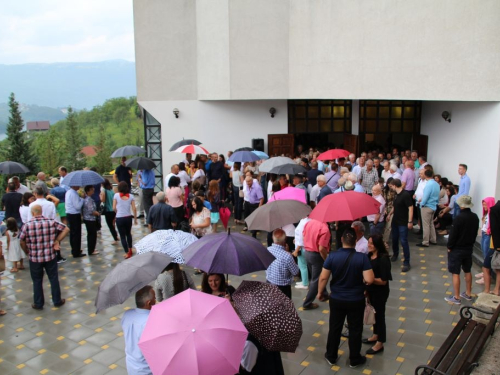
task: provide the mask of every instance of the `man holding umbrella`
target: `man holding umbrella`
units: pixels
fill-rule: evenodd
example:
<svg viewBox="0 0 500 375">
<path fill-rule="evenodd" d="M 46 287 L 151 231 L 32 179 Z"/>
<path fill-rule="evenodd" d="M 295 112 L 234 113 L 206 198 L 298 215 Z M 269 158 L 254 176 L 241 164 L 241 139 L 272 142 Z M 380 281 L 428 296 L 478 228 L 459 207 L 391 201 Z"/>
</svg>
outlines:
<svg viewBox="0 0 500 375">
<path fill-rule="evenodd" d="M 114 181 L 118 184 L 118 183 L 123 181 L 127 183 L 129 187 L 129 193 L 131 190 L 131 186 L 132 170 L 130 167 L 126 166 L 126 162 L 127 158 L 125 156 L 121 158 L 120 166 L 118 166 L 115 170 L 114 176 L 113 177 Z"/>
</svg>

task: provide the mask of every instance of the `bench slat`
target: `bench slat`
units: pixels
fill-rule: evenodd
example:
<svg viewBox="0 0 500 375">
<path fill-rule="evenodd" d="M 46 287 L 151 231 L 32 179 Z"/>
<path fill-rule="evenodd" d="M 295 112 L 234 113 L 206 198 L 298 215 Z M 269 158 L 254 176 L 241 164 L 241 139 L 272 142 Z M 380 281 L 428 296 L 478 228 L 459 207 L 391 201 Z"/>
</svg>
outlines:
<svg viewBox="0 0 500 375">
<path fill-rule="evenodd" d="M 466 365 L 467 360 L 474 348 L 477 344 L 486 327 L 484 324 L 477 324 L 469 339 L 463 347 L 462 351 L 448 371 L 451 374 L 463 374 L 466 369 L 467 369 L 469 365 Z"/>
<path fill-rule="evenodd" d="M 455 341 L 466 325 L 469 320 L 465 318 L 461 318 L 457 324 L 436 353 L 431 360 L 428 365 L 429 367 L 436 368 L 440 363 L 448 352 Z M 432 372 L 426 370 L 422 374 L 431 374 Z"/>
<path fill-rule="evenodd" d="M 474 330 L 477 324 L 477 322 L 473 320 L 469 320 L 463 332 L 453 345 L 442 361 L 437 368 L 439 371 L 447 372 L 449 368 L 459 353 Z"/>
</svg>

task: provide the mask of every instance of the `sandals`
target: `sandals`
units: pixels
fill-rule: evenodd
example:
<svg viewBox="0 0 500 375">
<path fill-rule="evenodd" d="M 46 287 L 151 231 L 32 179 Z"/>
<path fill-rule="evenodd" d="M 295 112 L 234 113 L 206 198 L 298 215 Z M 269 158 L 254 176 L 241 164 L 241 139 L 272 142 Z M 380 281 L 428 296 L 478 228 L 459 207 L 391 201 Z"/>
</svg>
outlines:
<svg viewBox="0 0 500 375">
<path fill-rule="evenodd" d="M 11 271 L 9 272 L 14 273 L 16 273 L 20 270 L 16 268 L 13 268 L 9 270 Z"/>
<path fill-rule="evenodd" d="M 8 313 L 4 310 L 0 310 L 0 316 L 3 316 L 7 314 Z"/>
</svg>

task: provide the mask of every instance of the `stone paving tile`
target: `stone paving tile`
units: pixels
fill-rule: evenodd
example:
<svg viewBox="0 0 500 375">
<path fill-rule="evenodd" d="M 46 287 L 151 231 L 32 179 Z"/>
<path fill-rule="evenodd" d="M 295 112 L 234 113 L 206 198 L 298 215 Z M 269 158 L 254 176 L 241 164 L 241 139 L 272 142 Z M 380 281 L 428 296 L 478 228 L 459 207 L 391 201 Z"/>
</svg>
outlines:
<svg viewBox="0 0 500 375">
<path fill-rule="evenodd" d="M 31 310 L 32 286 L 29 271 L 12 274 L 7 270 L 0 279 L 1 308 L 6 309 L 8 314 L 0 319 L 0 374 L 93 374 L 126 374 L 123 333 L 120 324 L 121 317 L 126 310 L 135 307 L 133 297 L 122 304 L 95 315 L 94 301 L 99 285 L 111 268 L 123 259 L 121 246 L 111 244 L 112 240 L 106 225 L 98 236 L 98 249 L 102 252 L 98 256 L 73 259 L 69 256 L 69 245 L 66 239 L 63 244 L 63 254 L 68 255 L 68 261 L 58 267 L 63 296 L 67 301 L 63 308 L 54 308 L 50 299 L 50 287 L 46 278 L 44 285 L 46 302 L 43 311 Z M 434 246 L 425 249 L 416 247 L 417 237 L 410 233 L 412 268 L 407 274 L 400 272 L 401 260 L 393 264 L 393 280 L 390 284 L 391 292 L 387 305 L 387 342 L 383 354 L 369 357 L 366 365 L 355 369 L 348 368 L 348 345 L 345 339 L 341 341 L 339 362 L 331 368 L 324 359 L 328 331 L 329 307 L 327 303 L 320 303 L 320 309 L 303 312 L 300 307 L 307 291 L 293 288 L 293 301 L 303 322 L 303 335 L 296 353 L 282 353 L 286 375 L 331 374 L 412 374 L 416 365 L 425 363 L 436 351 L 453 328 L 453 324 L 459 319 L 459 306 L 447 304 L 442 298 L 451 293 L 451 278 L 446 269 L 446 250 L 444 246 Z M 265 272 L 261 271 L 241 277 L 230 276 L 230 284 L 237 287 L 243 279 L 265 281 Z M 133 227 L 133 236 L 135 243 L 146 234 L 146 229 L 141 225 Z M 193 276 L 196 285 L 200 288 L 201 276 Z M 363 337 L 371 335 L 370 327 L 365 327 Z M 259 233 L 259 239 L 265 243 L 266 233 Z M 473 294 L 481 291 L 480 287 L 474 283 Z M 363 345 L 362 354 L 368 349 L 370 345 Z M 234 230 L 240 231 L 241 227 L 232 225 Z M 474 264 L 473 273 L 480 271 Z M 184 267 L 188 272 L 192 273 L 192 268 Z"/>
</svg>

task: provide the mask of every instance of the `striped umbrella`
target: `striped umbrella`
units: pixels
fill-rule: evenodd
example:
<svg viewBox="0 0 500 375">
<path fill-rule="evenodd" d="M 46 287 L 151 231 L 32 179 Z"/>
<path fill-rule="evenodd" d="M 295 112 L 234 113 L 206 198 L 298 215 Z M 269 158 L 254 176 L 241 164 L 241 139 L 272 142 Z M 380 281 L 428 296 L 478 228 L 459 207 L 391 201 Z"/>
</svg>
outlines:
<svg viewBox="0 0 500 375">
<path fill-rule="evenodd" d="M 185 145 L 181 146 L 173 151 L 174 152 L 184 153 L 197 154 L 205 154 L 206 156 L 210 152 L 203 147 L 199 145 L 189 144 L 191 145 Z"/>
</svg>

